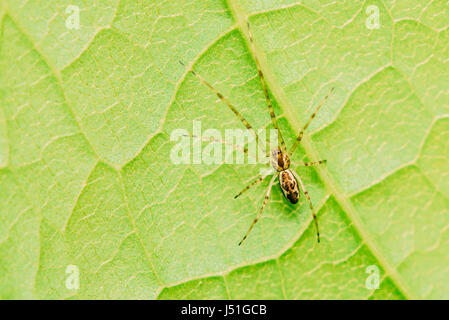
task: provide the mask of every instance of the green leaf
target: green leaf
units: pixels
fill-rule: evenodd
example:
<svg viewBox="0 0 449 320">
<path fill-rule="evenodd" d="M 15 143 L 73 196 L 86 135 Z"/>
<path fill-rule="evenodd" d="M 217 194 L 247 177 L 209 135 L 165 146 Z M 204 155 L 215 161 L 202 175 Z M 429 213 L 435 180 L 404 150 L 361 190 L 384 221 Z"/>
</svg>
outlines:
<svg viewBox="0 0 449 320">
<path fill-rule="evenodd" d="M 258 1 L 253 0 L 144 2 L 123 0 L 97 1 L 90 7 L 83 1 L 1 0 L 0 11 L 0 298 L 75 299 L 91 298 L 196 299 L 449 299 L 449 88 L 449 10 L 446 1 L 379 0 L 344 2 L 308 0 Z M 177 128 L 192 131 L 193 120 L 201 121 L 202 130 L 244 128 L 230 110 L 177 60 L 196 70 L 230 100 L 255 128 L 271 127 L 266 105 L 254 58 L 258 56 L 288 146 L 332 86 L 336 88 L 307 131 L 294 160 L 328 159 L 325 166 L 297 168 L 317 209 L 322 240 L 318 245 L 310 210 L 303 196 L 301 205 L 289 205 L 276 184 L 260 221 L 242 247 L 236 246 L 260 208 L 268 179 L 235 201 L 232 197 L 258 175 L 260 166 L 248 164 L 172 164 L 169 156 L 174 145 L 169 136 Z M 69 4 L 80 8 L 80 28 L 66 28 Z M 372 5 L 379 10 L 379 29 L 366 27 Z M 71 265 L 79 270 L 79 289 L 69 285 Z M 379 289 L 370 286 L 372 266 L 379 271 Z M 255 49 L 250 48 L 247 19 L 254 33 Z"/>
</svg>

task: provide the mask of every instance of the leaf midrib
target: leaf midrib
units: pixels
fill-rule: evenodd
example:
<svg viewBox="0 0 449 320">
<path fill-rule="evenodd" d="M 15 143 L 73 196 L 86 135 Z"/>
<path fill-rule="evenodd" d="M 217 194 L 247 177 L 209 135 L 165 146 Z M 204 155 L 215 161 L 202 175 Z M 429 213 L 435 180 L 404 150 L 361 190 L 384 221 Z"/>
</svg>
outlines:
<svg viewBox="0 0 449 320">
<path fill-rule="evenodd" d="M 327 191 L 332 194 L 348 218 L 352 223 L 356 232 L 382 267 L 386 274 L 392 281 L 406 299 L 416 299 L 411 290 L 405 283 L 400 275 L 387 261 L 376 245 L 374 239 L 370 236 L 368 231 L 359 217 L 349 198 L 341 191 L 336 182 L 331 176 L 326 166 L 317 166 L 316 171 Z M 268 64 L 262 51 L 258 48 L 257 43 L 253 44 L 256 52 L 253 51 L 249 41 L 248 31 L 246 25 L 249 16 L 242 10 L 236 0 L 225 0 L 235 21 L 246 43 L 248 50 L 253 57 L 256 53 L 266 81 L 271 93 L 278 103 L 283 112 L 286 119 L 295 132 L 299 132 L 302 127 L 300 120 L 295 115 L 294 109 L 290 104 L 284 91 L 280 86 L 274 74 Z M 313 161 L 320 159 L 319 153 L 313 146 L 312 140 L 306 131 L 300 144 L 308 157 Z"/>
</svg>

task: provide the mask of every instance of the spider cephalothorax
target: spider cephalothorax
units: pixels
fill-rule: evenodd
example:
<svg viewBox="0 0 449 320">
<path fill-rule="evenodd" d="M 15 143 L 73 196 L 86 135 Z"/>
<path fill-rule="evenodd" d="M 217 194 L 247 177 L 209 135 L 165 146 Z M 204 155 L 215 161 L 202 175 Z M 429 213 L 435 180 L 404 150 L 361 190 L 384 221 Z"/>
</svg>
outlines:
<svg viewBox="0 0 449 320">
<path fill-rule="evenodd" d="M 279 172 L 289 169 L 290 165 L 290 159 L 287 153 L 282 151 L 280 147 L 276 147 L 278 148 L 273 149 L 271 153 L 272 157 L 271 158 L 271 164 L 274 169 Z"/>
</svg>

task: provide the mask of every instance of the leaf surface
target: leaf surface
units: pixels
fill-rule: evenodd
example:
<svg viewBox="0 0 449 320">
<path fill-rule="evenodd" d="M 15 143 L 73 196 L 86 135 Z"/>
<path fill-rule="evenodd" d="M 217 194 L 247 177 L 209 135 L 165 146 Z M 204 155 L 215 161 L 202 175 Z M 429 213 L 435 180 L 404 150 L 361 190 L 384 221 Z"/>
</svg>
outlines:
<svg viewBox="0 0 449 320">
<path fill-rule="evenodd" d="M 446 1 L 393 0 L 358 2 L 268 0 L 186 1 L 148 2 L 120 0 L 97 1 L 91 7 L 80 1 L 54 2 L 2 0 L 0 8 L 0 295 L 1 299 L 26 298 L 75 299 L 91 298 L 196 299 L 367 299 L 449 298 L 449 101 L 449 10 Z M 182 127 L 192 133 L 193 120 L 201 121 L 202 130 L 243 128 L 240 122 L 214 94 L 177 61 L 184 61 L 215 86 L 257 128 L 271 127 L 266 104 L 253 56 L 258 55 L 287 145 L 291 145 L 302 126 L 332 86 L 335 90 L 312 123 L 293 159 L 307 161 L 327 158 L 327 166 L 297 168 L 318 211 L 322 242 L 317 245 L 310 210 L 303 198 L 299 206 L 288 205 L 276 184 L 262 218 L 242 247 L 236 246 L 261 206 L 268 179 L 235 201 L 232 197 L 258 175 L 260 167 L 249 164 L 172 164 L 169 155 L 175 143 L 169 140 L 171 132 Z M 68 5 L 80 6 L 80 29 L 66 27 Z M 80 289 L 67 288 L 68 265 L 79 267 Z M 379 9 L 380 29 L 367 29 L 368 6 Z M 367 267 L 376 266 L 380 274 L 379 289 L 367 286 Z M 253 51 L 250 44 L 246 22 L 250 21 L 256 43 Z"/>
</svg>

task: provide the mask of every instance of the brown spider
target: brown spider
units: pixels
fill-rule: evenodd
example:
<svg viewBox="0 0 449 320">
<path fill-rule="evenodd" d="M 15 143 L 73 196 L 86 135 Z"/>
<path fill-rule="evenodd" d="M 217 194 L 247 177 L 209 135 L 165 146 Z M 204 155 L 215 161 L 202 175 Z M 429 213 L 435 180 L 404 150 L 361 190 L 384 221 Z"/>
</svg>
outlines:
<svg viewBox="0 0 449 320">
<path fill-rule="evenodd" d="M 244 242 L 255 225 L 258 221 L 268 201 L 272 187 L 277 177 L 279 177 L 280 187 L 285 197 L 290 203 L 295 204 L 299 201 L 300 194 L 298 184 L 298 182 L 309 204 L 315 224 L 318 244 L 320 241 L 320 236 L 316 214 L 314 210 L 310 196 L 300 177 L 294 170 L 290 168 L 290 157 L 301 142 L 304 133 L 319 110 L 324 104 L 334 88 L 332 88 L 319 105 L 299 133 L 291 149 L 287 152 L 284 140 L 279 130 L 277 119 L 275 115 L 271 100 L 269 96 L 266 83 L 257 56 L 254 54 L 255 61 L 261 81 L 268 108 L 273 126 L 277 132 L 280 145 L 271 151 L 271 155 L 267 155 L 271 160 L 271 164 L 275 171 L 271 179 L 261 207 L 256 217 L 250 226 L 247 232 L 238 244 L 239 246 Z M 194 75 L 206 86 L 212 90 L 229 108 L 239 119 L 248 130 L 252 130 L 255 133 L 256 143 L 259 143 L 259 138 L 257 132 L 241 114 L 234 108 L 226 97 L 225 97 L 195 71 L 188 70 Z M 247 186 L 233 198 L 238 197 L 255 185 L 263 180 L 268 175 L 262 175 Z M 249 37 L 253 52 L 255 53 L 254 42 L 249 23 L 247 23 L 248 29 Z M 304 166 L 309 166 L 321 164 L 326 162 L 326 160 L 321 160 L 301 164 Z M 185 64 L 180 61 L 183 66 Z"/>
</svg>

